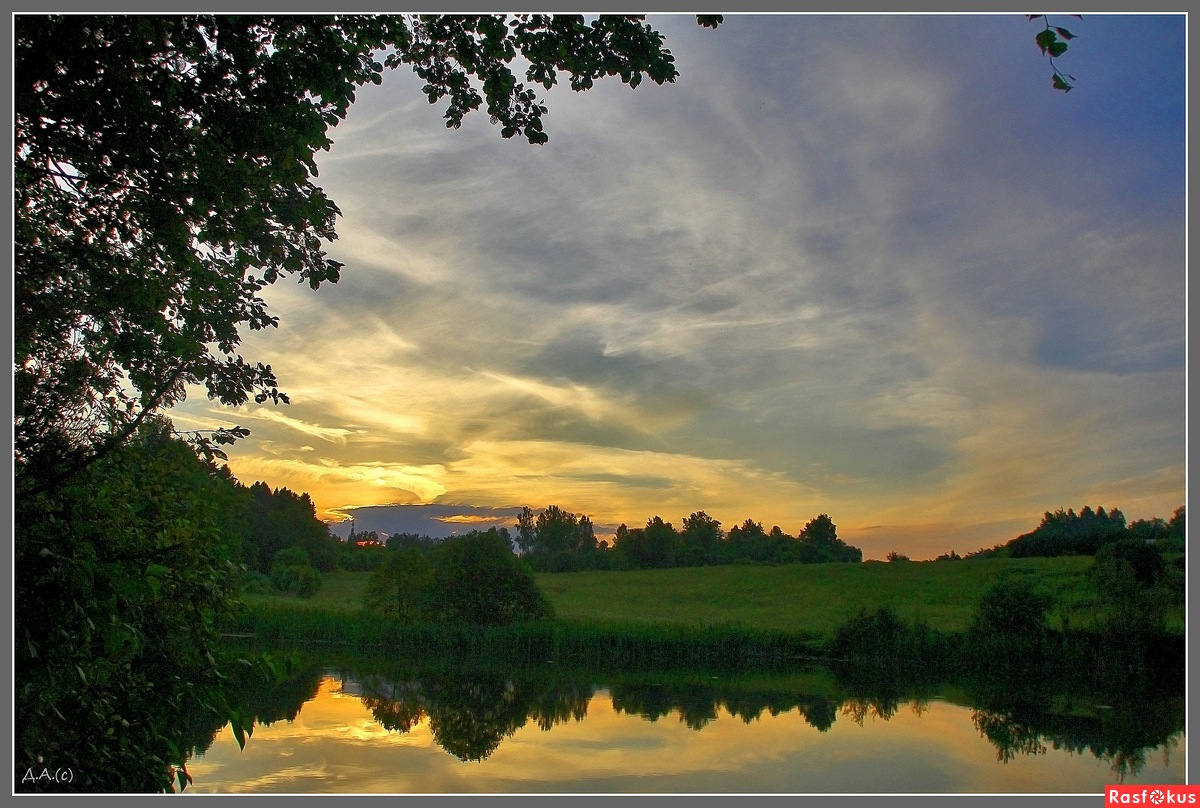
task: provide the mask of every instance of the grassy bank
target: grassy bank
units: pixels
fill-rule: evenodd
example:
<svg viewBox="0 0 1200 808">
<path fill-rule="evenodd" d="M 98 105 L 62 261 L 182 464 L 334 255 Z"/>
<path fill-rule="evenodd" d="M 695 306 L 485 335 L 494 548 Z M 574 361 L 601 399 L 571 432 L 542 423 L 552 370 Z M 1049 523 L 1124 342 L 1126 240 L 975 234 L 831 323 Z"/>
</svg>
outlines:
<svg viewBox="0 0 1200 808">
<path fill-rule="evenodd" d="M 934 563 L 884 563 L 715 567 L 548 574 L 538 576 L 538 583 L 552 601 L 558 616 L 567 619 L 597 619 L 625 622 L 729 624 L 776 630 L 804 630 L 829 638 L 839 625 L 861 612 L 890 607 L 905 621 L 921 620 L 941 632 L 965 631 L 980 596 L 1004 574 L 1027 578 L 1039 589 L 1053 595 L 1060 605 L 1051 618 L 1052 625 L 1065 614 L 1074 626 L 1089 622 L 1096 593 L 1085 575 L 1092 559 L 1083 557 L 1057 558 L 997 559 Z"/>
<path fill-rule="evenodd" d="M 384 619 L 366 612 L 350 613 L 298 607 L 291 603 L 261 603 L 245 608 L 227 628 L 234 636 L 252 636 L 255 643 L 276 644 L 324 645 L 370 651 L 385 649 L 388 654 L 415 659 L 488 659 L 534 665 L 547 663 L 654 667 L 691 666 L 722 668 L 768 668 L 794 665 L 800 659 L 824 655 L 824 642 L 814 635 L 730 626 L 613 623 L 567 620 L 543 620 L 497 626 L 481 626 L 463 623 L 408 624 Z"/>
<path fill-rule="evenodd" d="M 1050 626 L 1089 627 L 1095 623 L 1096 593 L 1086 573 L 1093 560 L 1089 557 L 983 559 L 966 562 L 884 563 L 765 566 L 729 566 L 612 572 L 545 573 L 537 575 L 537 583 L 548 596 L 560 621 L 601 624 L 739 627 L 756 630 L 811 634 L 828 640 L 839 625 L 860 613 L 890 606 L 903 621 L 922 621 L 942 633 L 964 631 L 981 594 L 1003 576 L 1027 577 L 1036 588 L 1053 596 L 1057 603 L 1049 616 Z M 344 614 L 358 612 L 371 573 L 337 571 L 323 576 L 322 588 L 309 600 L 277 595 L 244 595 L 244 602 L 252 609 L 286 605 L 289 609 Z M 1183 631 L 1182 608 L 1169 613 L 1169 626 Z"/>
</svg>

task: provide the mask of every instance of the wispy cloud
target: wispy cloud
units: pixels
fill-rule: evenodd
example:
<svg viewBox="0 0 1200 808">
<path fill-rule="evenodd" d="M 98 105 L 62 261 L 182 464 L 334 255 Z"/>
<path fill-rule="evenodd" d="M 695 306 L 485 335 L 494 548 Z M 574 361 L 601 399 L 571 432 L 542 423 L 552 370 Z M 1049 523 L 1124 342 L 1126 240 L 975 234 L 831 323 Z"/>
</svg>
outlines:
<svg viewBox="0 0 1200 808">
<path fill-rule="evenodd" d="M 962 525 L 960 552 L 1028 517 L 1102 493 L 1132 516 L 1167 515 L 1182 499 L 1184 352 L 1183 33 L 1180 17 L 1092 16 L 1076 65 L 1089 86 L 1067 96 L 1049 90 L 1023 17 L 732 16 L 714 33 L 677 17 L 660 18 L 683 75 L 674 86 L 628 89 L 603 82 L 586 94 L 557 88 L 549 95 L 551 142 L 540 149 L 503 139 L 478 115 L 448 133 L 410 75 L 390 74 L 381 88 L 364 88 L 322 165 L 321 181 L 344 212 L 332 253 L 347 264 L 342 281 L 317 293 L 289 284 L 269 290 L 281 328 L 247 336 L 246 353 L 271 362 L 295 403 L 286 412 L 260 408 L 253 439 L 235 448 L 231 462 L 238 475 L 275 474 L 279 484 L 311 489 L 320 506 L 432 502 L 558 504 L 611 523 L 706 510 L 733 521 L 752 516 L 791 529 L 824 510 L 845 530 L 878 523 L 914 543 L 925 525 L 943 543 Z M 1150 26 L 1169 44 L 1155 57 L 1123 51 L 1121 71 L 1098 54 Z M 213 414 L 190 402 L 179 415 L 202 420 Z"/>
</svg>

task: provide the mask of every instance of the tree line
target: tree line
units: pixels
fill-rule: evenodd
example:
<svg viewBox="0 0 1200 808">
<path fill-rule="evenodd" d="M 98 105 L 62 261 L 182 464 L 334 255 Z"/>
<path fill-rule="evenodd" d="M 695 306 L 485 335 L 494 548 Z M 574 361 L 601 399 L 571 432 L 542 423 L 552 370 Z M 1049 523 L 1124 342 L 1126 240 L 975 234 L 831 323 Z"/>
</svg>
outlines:
<svg viewBox="0 0 1200 808">
<path fill-rule="evenodd" d="M 1086 505 L 1077 513 L 1072 509 L 1045 512 L 1039 525 L 1032 531 L 1022 534 L 1007 542 L 966 554 L 965 558 L 1021 557 L 1075 555 L 1094 555 L 1106 544 L 1129 541 L 1155 545 L 1165 553 L 1185 553 L 1186 521 L 1186 507 L 1179 506 L 1168 521 L 1158 517 L 1136 520 L 1128 525 L 1122 511 L 1116 507 L 1106 511 L 1103 506 L 1093 509 Z"/>
<path fill-rule="evenodd" d="M 644 527 L 629 528 L 625 523 L 618 527 L 611 543 L 597 539 L 591 519 L 552 505 L 536 514 L 526 506 L 518 517 L 515 538 L 516 548 L 536 571 L 561 571 L 591 569 L 639 569 L 753 563 L 767 564 L 857 562 L 862 560 L 862 550 L 847 544 L 837 537 L 835 524 L 827 514 L 820 514 L 809 521 L 797 536 L 787 535 L 777 525 L 767 532 L 761 523 L 750 519 L 723 532 L 720 522 L 701 510 L 683 518 L 681 530 L 657 515 L 648 519 Z"/>
</svg>

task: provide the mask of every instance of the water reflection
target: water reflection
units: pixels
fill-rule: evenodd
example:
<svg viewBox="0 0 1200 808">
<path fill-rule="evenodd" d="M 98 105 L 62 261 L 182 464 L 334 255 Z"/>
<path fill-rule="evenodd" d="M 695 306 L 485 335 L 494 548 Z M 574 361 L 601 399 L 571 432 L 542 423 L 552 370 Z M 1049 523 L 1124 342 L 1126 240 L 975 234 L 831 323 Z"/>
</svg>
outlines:
<svg viewBox="0 0 1200 808">
<path fill-rule="evenodd" d="M 331 665 L 314 661 L 287 685 L 242 693 L 245 712 L 255 715 L 260 726 L 247 746 L 246 756 L 289 734 L 271 731 L 272 724 L 302 722 L 325 709 L 337 713 L 299 733 L 303 743 L 395 744 L 411 738 L 410 747 L 447 752 L 456 762 L 442 761 L 447 775 L 429 790 L 600 790 L 831 791 L 862 790 L 861 766 L 890 756 L 914 778 L 924 764 L 929 774 L 908 788 L 921 791 L 993 791 L 1099 791 L 1106 782 L 1135 780 L 1146 768 L 1152 752 L 1162 750 L 1165 763 L 1152 765 L 1152 782 L 1183 782 L 1181 755 L 1170 755 L 1183 741 L 1183 697 L 1129 690 L 1120 700 L 1078 691 L 1057 694 L 1042 685 L 998 687 L 995 682 L 928 683 L 905 690 L 896 677 L 854 675 L 816 668 L 801 674 L 722 677 L 677 673 L 592 673 L 541 668 L 502 671 L 484 666 L 418 670 L 354 661 Z M 218 726 L 197 734 L 192 768 L 198 790 L 243 790 L 262 777 L 213 771 L 232 753 Z M 307 790 L 361 790 L 406 791 L 421 787 L 411 779 L 379 779 L 379 772 L 317 777 L 306 771 Z M 533 745 L 543 749 L 532 759 L 560 759 L 557 771 L 509 765 Z M 803 763 L 791 762 L 763 779 L 763 760 L 803 748 Z M 742 762 L 710 757 L 727 739 L 736 736 Z M 1063 780 L 1065 756 L 1081 771 L 1072 786 Z M 958 759 L 967 747 L 993 750 L 989 758 Z M 822 750 L 835 761 L 811 772 L 815 750 Z M 476 773 L 505 771 L 499 783 L 470 780 Z M 882 791 L 903 791 L 903 780 L 884 781 Z M 1043 775 L 1031 759 L 1054 757 Z M 704 732 L 707 749 L 701 751 L 689 737 Z M 853 768 L 836 762 L 848 755 L 856 756 Z M 587 725 L 574 734 L 561 729 L 563 725 Z M 853 747 L 844 744 L 850 732 L 859 735 Z M 637 725 L 659 725 L 649 735 Z M 610 761 L 602 772 L 593 771 L 599 761 Z"/>
</svg>

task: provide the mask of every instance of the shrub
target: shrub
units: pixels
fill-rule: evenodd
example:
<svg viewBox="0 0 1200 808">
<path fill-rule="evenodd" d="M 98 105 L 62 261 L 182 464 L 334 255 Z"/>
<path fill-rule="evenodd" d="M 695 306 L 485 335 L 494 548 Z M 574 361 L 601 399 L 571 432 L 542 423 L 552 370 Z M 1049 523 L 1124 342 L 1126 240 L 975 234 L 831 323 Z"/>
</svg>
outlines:
<svg viewBox="0 0 1200 808">
<path fill-rule="evenodd" d="M 387 556 L 372 575 L 366 595 L 366 605 L 373 611 L 389 616 L 412 621 L 424 620 L 431 616 L 430 608 L 434 582 L 434 568 L 423 552 L 412 546 L 401 549 L 387 551 Z"/>
<path fill-rule="evenodd" d="M 264 594 L 272 591 L 273 585 L 271 578 L 255 570 L 247 570 L 240 578 L 239 590 L 243 593 L 252 594 Z"/>
<path fill-rule="evenodd" d="M 527 565 L 513 554 L 508 542 L 493 528 L 486 532 L 475 532 L 445 541 L 438 554 L 431 603 L 432 612 L 438 620 L 492 625 L 549 617 L 553 613 L 550 603 L 538 588 Z"/>
<path fill-rule="evenodd" d="M 296 570 L 294 584 L 294 589 L 297 595 L 303 598 L 311 598 L 319 589 L 321 585 L 321 578 L 316 569 L 310 566 L 291 568 Z"/>
<path fill-rule="evenodd" d="M 1035 590 L 1030 582 L 1022 578 L 1003 578 L 984 594 L 976 608 L 969 631 L 973 634 L 1010 637 L 1039 636 L 1044 634 L 1046 615 L 1053 603 L 1052 597 Z"/>
<path fill-rule="evenodd" d="M 307 551 L 299 547 L 290 547 L 279 551 L 274 555 L 270 573 L 270 581 L 275 588 L 282 592 L 291 592 L 308 599 L 319 590 L 321 583 L 319 573 L 309 564 Z"/>
<path fill-rule="evenodd" d="M 1044 650 L 1047 637 L 1046 615 L 1055 602 L 1053 598 L 1035 590 L 1030 582 L 1022 578 L 1003 578 L 984 594 L 977 606 L 967 633 L 967 640 L 976 666 L 1010 668 L 1025 666 L 1030 660 L 1040 658 Z"/>
<path fill-rule="evenodd" d="M 903 622 L 892 607 L 884 606 L 872 613 L 860 612 L 837 629 L 830 647 L 832 655 L 841 659 L 874 659 L 922 661 L 939 663 L 944 653 L 944 639 L 922 622 L 911 624 Z"/>
<path fill-rule="evenodd" d="M 1170 588 L 1174 581 L 1168 578 L 1165 560 L 1156 546 L 1139 540 L 1130 540 L 1107 544 L 1097 552 L 1089 573 L 1097 588 L 1100 601 L 1108 608 L 1107 629 L 1123 634 L 1136 633 L 1154 633 L 1162 630 L 1165 624 L 1165 612 L 1166 600 L 1171 597 Z"/>
</svg>

